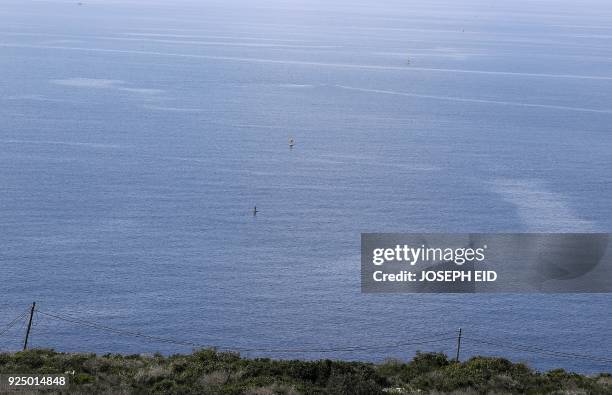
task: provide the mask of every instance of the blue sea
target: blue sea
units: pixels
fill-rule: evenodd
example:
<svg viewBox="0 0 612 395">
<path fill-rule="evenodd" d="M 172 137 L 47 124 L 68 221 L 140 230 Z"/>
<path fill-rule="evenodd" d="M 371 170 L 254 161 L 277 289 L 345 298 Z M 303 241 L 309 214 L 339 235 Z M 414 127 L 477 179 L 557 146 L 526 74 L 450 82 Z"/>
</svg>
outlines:
<svg viewBox="0 0 612 395">
<path fill-rule="evenodd" d="M 417 350 L 455 353 L 457 329 L 463 328 L 461 359 L 476 355 L 504 356 L 542 370 L 559 367 L 585 373 L 609 371 L 612 346 L 612 295 L 471 295 L 361 294 L 360 289 L 360 232 L 612 232 L 612 7 L 607 1 L 347 1 L 116 1 L 3 0 L 0 12 L 0 328 L 38 302 L 29 345 L 59 350 L 126 353 L 191 352 L 190 345 L 161 342 L 60 320 L 43 312 L 148 335 L 243 351 L 247 357 L 324 358 L 376 361 L 392 358 L 410 359 Z M 1 351 L 21 348 L 26 317 L 0 336 Z"/>
</svg>

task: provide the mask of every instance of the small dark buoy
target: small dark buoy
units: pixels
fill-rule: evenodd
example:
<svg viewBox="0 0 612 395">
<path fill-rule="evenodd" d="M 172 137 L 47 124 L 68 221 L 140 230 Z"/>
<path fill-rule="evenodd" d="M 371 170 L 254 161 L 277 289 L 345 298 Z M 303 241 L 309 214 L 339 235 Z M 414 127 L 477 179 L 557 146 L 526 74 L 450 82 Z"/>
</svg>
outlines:
<svg viewBox="0 0 612 395">
<path fill-rule="evenodd" d="M 292 138 L 290 138 L 289 141 L 289 146 L 291 150 L 295 144 L 295 140 Z"/>
<path fill-rule="evenodd" d="M 254 206 L 253 211 L 253 216 L 256 216 L 258 211 L 256 206 Z"/>
</svg>

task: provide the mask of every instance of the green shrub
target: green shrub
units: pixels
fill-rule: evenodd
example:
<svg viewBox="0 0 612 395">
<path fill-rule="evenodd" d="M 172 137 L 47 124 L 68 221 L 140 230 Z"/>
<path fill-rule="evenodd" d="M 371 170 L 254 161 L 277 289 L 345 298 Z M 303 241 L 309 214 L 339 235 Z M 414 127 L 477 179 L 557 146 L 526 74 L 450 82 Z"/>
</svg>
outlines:
<svg viewBox="0 0 612 395">
<path fill-rule="evenodd" d="M 243 359 L 237 354 L 208 349 L 198 350 L 188 355 L 129 355 L 107 354 L 100 356 L 92 354 L 68 354 L 43 349 L 12 353 L 0 353 L 0 373 L 38 373 L 61 374 L 69 372 L 69 393 L 86 394 L 103 393 L 160 394 L 208 394 L 231 395 L 252 394 L 256 395 L 279 394 L 291 395 L 300 394 L 316 395 L 331 394 L 387 394 L 391 393 L 416 394 L 584 394 L 604 395 L 612 393 L 612 376 L 608 373 L 590 377 L 558 369 L 543 373 L 534 371 L 524 364 L 512 362 L 503 358 L 475 357 L 461 363 L 452 362 L 442 353 L 417 353 L 413 360 L 407 363 L 397 360 L 388 360 L 380 364 L 326 360 L 309 361 L 297 360 L 275 360 L 267 358 Z"/>
<path fill-rule="evenodd" d="M 75 384 L 83 384 L 92 383 L 96 380 L 95 379 L 94 377 L 88 374 L 84 373 L 79 373 L 72 378 L 72 382 Z"/>
</svg>

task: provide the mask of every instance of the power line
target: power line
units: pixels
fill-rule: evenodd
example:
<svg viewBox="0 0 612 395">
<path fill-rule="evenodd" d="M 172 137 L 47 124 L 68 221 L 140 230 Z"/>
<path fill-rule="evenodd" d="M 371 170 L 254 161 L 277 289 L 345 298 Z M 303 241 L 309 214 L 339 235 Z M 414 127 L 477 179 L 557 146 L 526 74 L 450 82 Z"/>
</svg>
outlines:
<svg viewBox="0 0 612 395">
<path fill-rule="evenodd" d="M 280 353 L 315 353 L 348 352 L 375 350 L 382 350 L 400 347 L 444 342 L 457 339 L 454 331 L 441 332 L 425 337 L 415 338 L 408 341 L 382 345 L 334 347 L 326 348 L 255 348 L 233 347 L 217 347 L 194 342 L 146 334 L 139 332 L 115 328 L 95 322 L 82 319 L 61 313 L 43 311 L 35 309 L 41 316 L 119 335 L 141 338 L 145 340 L 196 348 L 214 348 L 228 351 L 245 352 Z M 474 343 L 478 343 L 521 351 L 562 358 L 580 359 L 604 363 L 612 363 L 612 359 L 591 355 L 572 353 L 547 349 L 535 346 L 505 342 L 493 339 L 471 337 L 463 335 L 462 338 Z M 25 311 L 8 325 L 12 326 L 26 315 L 29 311 Z M 6 328 L 0 335 L 10 329 Z"/>
<path fill-rule="evenodd" d="M 412 345 L 418 345 L 441 342 L 455 339 L 455 337 L 447 337 L 443 338 L 430 338 L 430 340 L 417 340 L 406 342 L 375 346 L 358 346 L 342 348 L 332 348 L 310 349 L 297 348 L 293 349 L 276 349 L 254 348 L 249 349 L 247 348 L 237 348 L 234 350 L 241 351 L 261 352 L 284 353 L 316 353 L 339 352 L 364 351 L 371 350 L 381 350 L 405 346 Z"/>
<path fill-rule="evenodd" d="M 0 331 L 0 337 L 1 337 L 8 333 L 11 328 L 12 328 L 20 322 L 24 325 L 25 321 L 23 319 L 28 313 L 28 311 L 26 310 L 16 317 L 4 327 L 5 328 Z M 13 340 L 15 338 L 11 337 L 7 339 Z"/>
<path fill-rule="evenodd" d="M 515 349 L 522 351 L 535 352 L 533 353 L 549 354 L 555 356 L 562 356 L 570 358 L 579 358 L 584 359 L 597 360 L 605 362 L 612 362 L 612 360 L 607 358 L 589 355 L 572 353 L 565 352 L 553 350 L 545 349 L 535 346 L 531 346 L 519 344 L 513 343 L 515 344 L 501 342 L 496 340 L 490 340 L 476 339 L 469 337 L 469 339 L 478 342 L 485 344 L 490 345 Z"/>
<path fill-rule="evenodd" d="M 13 326 L 17 324 L 19 320 L 20 320 L 26 316 L 28 312 L 27 310 L 20 315 L 15 318 L 9 323 L 8 323 L 2 331 L 0 331 L 0 336 L 1 336 L 8 332 Z"/>
<path fill-rule="evenodd" d="M 230 351 L 251 352 L 290 353 L 313 353 L 344 352 L 361 351 L 381 349 L 386 349 L 411 345 L 417 345 L 441 342 L 454 339 L 454 337 L 440 337 L 453 333 L 449 331 L 426 337 L 413 339 L 411 341 L 392 343 L 394 344 L 367 346 L 352 346 L 333 348 L 255 348 L 229 347 L 219 347 L 222 349 Z M 63 314 L 47 312 L 36 309 L 40 314 L 52 318 L 95 329 L 122 335 L 143 338 L 148 340 L 179 345 L 200 348 L 207 348 L 212 346 L 188 341 L 180 340 L 145 334 L 138 332 L 114 328 L 94 322 L 81 319 Z"/>
<path fill-rule="evenodd" d="M 597 356 L 564 352 L 555 350 L 545 349 L 535 346 L 507 343 L 495 340 L 488 340 L 480 338 L 473 338 L 468 335 L 467 339 L 477 343 L 518 350 L 528 352 L 551 356 L 567 358 L 588 360 L 597 362 L 612 363 L 612 359 Z"/>
<path fill-rule="evenodd" d="M 113 333 L 130 336 L 144 338 L 149 340 L 186 346 L 195 347 L 204 347 L 200 344 L 187 341 L 165 338 L 157 336 L 148 335 L 138 332 L 117 329 L 104 325 L 89 321 L 87 321 L 73 317 L 64 315 L 60 315 L 39 310 L 36 311 L 45 316 L 79 325 Z"/>
</svg>

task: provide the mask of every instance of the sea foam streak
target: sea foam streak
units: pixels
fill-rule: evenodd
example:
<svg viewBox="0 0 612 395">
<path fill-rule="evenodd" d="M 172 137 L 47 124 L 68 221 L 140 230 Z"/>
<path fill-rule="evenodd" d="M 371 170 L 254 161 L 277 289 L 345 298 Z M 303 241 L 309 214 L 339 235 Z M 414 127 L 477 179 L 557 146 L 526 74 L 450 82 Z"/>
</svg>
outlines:
<svg viewBox="0 0 612 395">
<path fill-rule="evenodd" d="M 292 60 L 283 60 L 243 57 L 186 54 L 167 52 L 128 50 L 78 47 L 56 46 L 48 46 L 2 43 L 0 43 L 0 47 L 19 48 L 50 49 L 91 52 L 133 54 L 189 58 L 242 62 L 249 63 L 259 63 L 323 67 L 352 69 L 402 71 L 408 72 L 421 71 L 448 73 L 475 74 L 509 76 L 531 77 L 540 78 L 574 79 L 612 81 L 612 76 L 568 74 L 530 73 L 502 71 L 435 68 L 392 66 L 319 62 Z"/>
<path fill-rule="evenodd" d="M 334 85 L 337 87 L 343 89 L 362 92 L 410 97 L 421 98 L 435 100 L 474 103 L 524 107 L 541 108 L 557 110 L 570 111 L 587 112 L 608 114 L 612 114 L 612 110 L 575 107 L 545 104 L 529 103 L 506 101 L 484 99 L 464 98 L 450 96 L 446 96 L 419 94 L 386 90 L 361 88 L 341 85 Z"/>
</svg>

